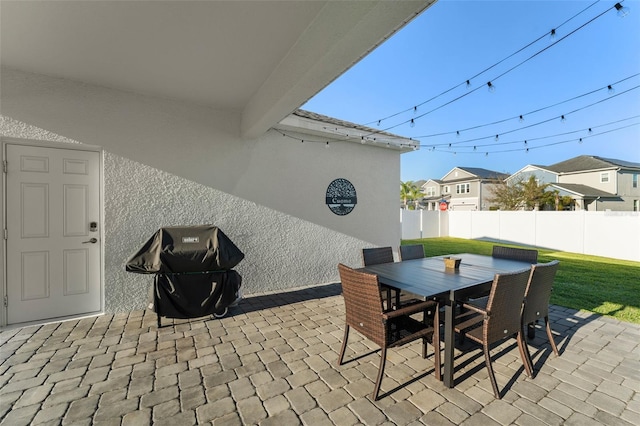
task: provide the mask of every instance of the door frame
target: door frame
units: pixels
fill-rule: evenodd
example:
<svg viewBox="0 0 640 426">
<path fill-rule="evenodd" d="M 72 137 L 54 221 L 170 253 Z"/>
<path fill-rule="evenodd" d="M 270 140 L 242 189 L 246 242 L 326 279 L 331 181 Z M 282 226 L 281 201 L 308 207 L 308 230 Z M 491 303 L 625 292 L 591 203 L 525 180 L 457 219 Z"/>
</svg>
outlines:
<svg viewBox="0 0 640 426">
<path fill-rule="evenodd" d="M 6 137 L 0 137 L 1 147 L 2 167 L 0 175 L 0 216 L 2 227 L 0 231 L 1 244 L 0 245 L 0 281 L 0 329 L 7 326 L 8 314 L 5 304 L 8 286 L 7 277 L 7 241 L 4 236 L 7 225 L 7 208 L 6 204 L 7 190 L 7 185 L 4 170 L 4 163 L 7 157 L 7 144 L 60 149 L 97 152 L 99 156 L 99 209 L 100 225 L 99 229 L 100 259 L 99 277 L 100 285 L 100 313 L 104 313 L 105 305 L 105 285 L 104 281 L 105 271 L 104 238 L 105 234 L 104 193 L 104 151 L 101 147 L 83 144 L 69 143 Z M 47 319 L 28 323 L 20 323 L 15 325 L 22 326 L 46 323 Z M 80 317 L 84 315 L 75 315 L 70 317 L 56 318 L 56 321 Z"/>
</svg>

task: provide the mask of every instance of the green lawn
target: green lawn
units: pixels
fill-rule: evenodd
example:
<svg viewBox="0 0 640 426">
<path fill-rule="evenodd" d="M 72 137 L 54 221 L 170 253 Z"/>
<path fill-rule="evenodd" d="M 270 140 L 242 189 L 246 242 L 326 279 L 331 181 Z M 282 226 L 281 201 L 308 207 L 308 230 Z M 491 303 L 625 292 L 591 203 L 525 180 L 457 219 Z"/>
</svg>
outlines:
<svg viewBox="0 0 640 426">
<path fill-rule="evenodd" d="M 591 312 L 615 318 L 622 321 L 640 324 L 640 262 L 629 261 L 537 248 L 539 252 L 539 262 L 546 262 L 556 259 L 560 261 L 551 300 L 552 304 Z M 404 240 L 401 244 L 423 244 L 427 256 L 461 253 L 473 253 L 491 255 L 493 242 L 480 241 L 444 237 L 413 240 Z"/>
</svg>

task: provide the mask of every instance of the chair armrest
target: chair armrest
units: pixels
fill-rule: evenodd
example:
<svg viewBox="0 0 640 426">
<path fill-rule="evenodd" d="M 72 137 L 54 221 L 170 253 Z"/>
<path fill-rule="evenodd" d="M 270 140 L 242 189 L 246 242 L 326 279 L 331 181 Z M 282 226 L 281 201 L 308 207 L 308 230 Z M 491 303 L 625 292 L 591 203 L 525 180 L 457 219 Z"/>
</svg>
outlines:
<svg viewBox="0 0 640 426">
<path fill-rule="evenodd" d="M 431 300 L 427 300 L 429 301 L 420 302 L 408 305 L 395 310 L 383 313 L 383 317 L 385 320 L 401 316 L 405 316 L 424 311 L 424 310 L 429 309 L 437 309 L 437 302 Z"/>
<path fill-rule="evenodd" d="M 482 309 L 477 306 L 471 304 L 463 303 L 462 302 L 461 307 L 468 309 L 483 315 L 488 316 L 489 314 L 490 313 L 486 310 Z"/>
</svg>

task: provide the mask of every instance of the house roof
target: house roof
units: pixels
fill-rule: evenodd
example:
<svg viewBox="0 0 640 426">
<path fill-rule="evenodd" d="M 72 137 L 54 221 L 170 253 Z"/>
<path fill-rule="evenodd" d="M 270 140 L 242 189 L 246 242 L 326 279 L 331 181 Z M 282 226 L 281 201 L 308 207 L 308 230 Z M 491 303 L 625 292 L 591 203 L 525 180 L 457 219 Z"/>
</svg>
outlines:
<svg viewBox="0 0 640 426">
<path fill-rule="evenodd" d="M 193 103 L 240 115 L 240 132 L 243 137 L 252 138 L 258 137 L 308 100 L 432 4 L 436 0 L 414 0 L 391 2 L 383 0 L 361 1 L 292 1 L 264 0 L 242 1 L 202 1 L 180 0 L 158 1 L 37 1 L 1 0 L 0 5 L 0 63 L 5 68 L 125 91 Z"/>
<path fill-rule="evenodd" d="M 419 142 L 394 134 L 386 132 L 380 132 L 375 129 L 335 118 L 316 113 L 298 109 L 275 126 L 275 128 L 282 131 L 303 132 L 307 134 L 317 135 L 319 137 L 337 140 L 354 142 L 386 148 L 404 151 L 411 151 L 419 149 Z M 376 135 L 369 137 L 364 136 L 373 134 L 372 133 Z"/>
<path fill-rule="evenodd" d="M 616 195 L 611 193 L 585 185 L 580 184 L 562 183 L 554 183 L 549 186 L 559 189 L 567 191 L 583 197 L 589 198 L 606 197 L 613 197 Z"/>
<path fill-rule="evenodd" d="M 505 178 L 510 175 L 506 174 L 486 169 L 482 168 L 464 167 L 457 167 L 457 168 L 467 172 L 481 179 L 486 179 Z"/>
<path fill-rule="evenodd" d="M 636 163 L 620 160 L 588 155 L 582 155 L 542 168 L 558 173 L 567 173 L 584 171 L 595 170 L 619 168 L 630 169 L 636 169 L 640 170 L 640 163 Z"/>
</svg>

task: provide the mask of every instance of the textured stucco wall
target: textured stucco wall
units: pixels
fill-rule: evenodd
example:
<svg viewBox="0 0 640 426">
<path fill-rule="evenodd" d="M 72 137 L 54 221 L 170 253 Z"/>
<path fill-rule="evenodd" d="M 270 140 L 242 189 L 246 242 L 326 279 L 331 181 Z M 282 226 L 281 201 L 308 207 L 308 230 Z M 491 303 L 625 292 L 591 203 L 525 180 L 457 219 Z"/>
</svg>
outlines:
<svg viewBox="0 0 640 426">
<path fill-rule="evenodd" d="M 246 258 L 236 268 L 243 277 L 243 287 L 246 294 L 337 281 L 336 264 L 342 262 L 355 266 L 361 264 L 359 250 L 369 243 L 254 203 L 112 154 L 105 151 L 104 165 L 105 239 L 105 312 L 118 312 L 144 308 L 151 277 L 125 273 L 124 262 L 161 226 L 215 223 L 245 252 Z M 0 115 L 0 136 L 71 143 L 78 142 Z"/>
<path fill-rule="evenodd" d="M 86 144 L 102 147 L 108 152 L 230 194 L 363 240 L 375 245 L 398 245 L 400 240 L 400 226 L 397 213 L 398 187 L 400 180 L 400 153 L 394 150 L 349 142 L 323 135 L 307 135 L 305 144 L 272 130 L 256 139 L 246 140 L 239 136 L 239 113 L 157 98 L 3 68 L 1 74 L 1 114 Z M 334 178 L 346 178 L 354 184 L 358 193 L 358 205 L 354 213 L 343 217 L 332 215 L 324 203 L 324 195 L 329 184 Z M 330 148 L 326 150 L 324 140 L 331 140 Z"/>
<path fill-rule="evenodd" d="M 151 278 L 124 273 L 123 264 L 150 235 L 162 226 L 212 223 L 220 227 L 247 255 L 237 269 L 243 276 L 245 293 L 254 293 L 338 281 L 337 262 L 359 267 L 361 247 L 380 245 L 399 246 L 400 226 L 397 209 L 398 184 L 400 180 L 400 155 L 398 151 L 332 139 L 329 150 L 324 143 L 311 143 L 317 135 L 302 143 L 271 130 L 256 140 L 245 140 L 239 137 L 238 113 L 214 109 L 11 70 L 2 69 L 0 76 L 2 85 L 0 135 L 19 138 L 80 143 L 102 147 L 104 151 L 105 275 L 105 300 L 108 313 L 143 307 Z M 330 181 L 345 177 L 355 185 L 359 201 L 353 212 L 345 216 L 334 215 L 325 204 L 325 193 Z"/>
</svg>

